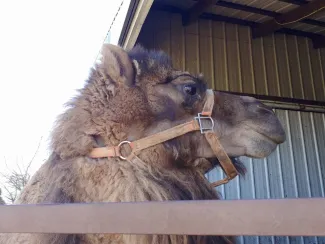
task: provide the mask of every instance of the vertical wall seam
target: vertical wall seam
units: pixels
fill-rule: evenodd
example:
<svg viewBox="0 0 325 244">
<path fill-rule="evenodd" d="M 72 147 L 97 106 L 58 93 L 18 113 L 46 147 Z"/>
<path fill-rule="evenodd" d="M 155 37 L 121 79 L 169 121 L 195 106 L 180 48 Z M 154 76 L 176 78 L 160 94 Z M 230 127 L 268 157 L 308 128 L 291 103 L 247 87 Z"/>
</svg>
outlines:
<svg viewBox="0 0 325 244">
<path fill-rule="evenodd" d="M 249 56 L 251 65 L 250 66 L 252 77 L 253 93 L 256 94 L 255 76 L 254 69 L 253 56 L 252 47 L 252 43 L 251 38 L 248 38 L 248 40 L 249 46 L 248 44 L 249 50 L 249 54 L 250 54 Z M 249 30 L 250 37 L 251 35 L 251 29 L 247 29 Z"/>
<path fill-rule="evenodd" d="M 197 43 L 196 41 L 197 45 L 196 47 L 197 59 L 197 73 L 201 73 L 201 59 L 200 44 L 201 40 L 200 36 L 200 32 L 201 26 L 200 28 L 199 20 L 197 20 L 196 23 L 196 27 L 197 39 L 196 37 Z"/>
<path fill-rule="evenodd" d="M 226 198 L 226 193 L 225 186 L 224 183 L 221 187 L 222 193 L 225 198 Z M 224 178 L 223 177 L 223 172 L 219 167 L 219 170 L 221 178 L 220 179 Z"/>
<path fill-rule="evenodd" d="M 199 23 L 197 20 L 196 25 L 196 33 L 195 37 L 196 35 L 197 44 L 196 49 L 197 51 L 196 55 L 198 59 L 196 63 L 197 68 L 196 66 L 197 71 L 201 72 L 200 71 L 200 64 L 201 66 L 200 57 L 201 54 L 200 49 L 200 40 L 199 35 L 200 37 L 199 30 L 200 32 L 199 27 Z"/>
<path fill-rule="evenodd" d="M 294 189 L 295 193 L 295 196 L 297 199 L 298 195 L 297 178 L 296 173 L 296 169 L 294 163 L 293 147 L 292 143 L 291 132 L 290 123 L 289 114 L 287 110 L 285 111 L 286 113 L 287 126 L 288 134 L 288 141 L 290 145 L 290 149 L 291 165 L 293 169 L 293 183 L 295 187 Z"/>
<path fill-rule="evenodd" d="M 172 24 L 171 26 L 172 20 L 171 22 L 172 18 L 172 14 L 170 12 L 168 17 L 169 21 L 169 48 L 170 52 L 169 50 L 169 55 L 172 56 Z"/>
<path fill-rule="evenodd" d="M 239 179 L 239 176 L 237 176 L 236 179 L 236 186 L 238 190 L 237 193 L 237 199 L 241 199 L 241 191 Z"/>
<path fill-rule="evenodd" d="M 254 78 L 253 84 L 255 93 L 257 93 L 257 87 L 256 89 L 257 85 L 257 81 L 258 82 L 255 76 L 255 70 L 256 70 L 254 65 L 254 61 L 253 63 L 252 61 L 252 69 Z M 253 61 L 253 52 L 254 54 L 253 47 L 254 43 L 251 41 L 250 40 L 251 48 L 251 52 L 252 60 Z"/>
<path fill-rule="evenodd" d="M 319 181 L 321 192 L 321 196 L 324 197 L 324 186 L 322 178 L 322 174 L 320 161 L 318 145 L 318 141 L 316 136 L 314 120 L 314 116 L 311 112 L 310 115 L 310 116 L 312 127 L 312 131 L 313 135 L 312 135 L 315 147 L 316 160 L 318 173 Z"/>
<path fill-rule="evenodd" d="M 278 170 L 279 170 L 280 182 L 281 182 L 280 185 L 281 197 L 284 198 L 284 187 L 283 174 L 281 166 L 283 163 L 281 159 L 279 147 L 278 146 L 276 150 L 277 158 L 277 159 L 279 163 Z"/>
<path fill-rule="evenodd" d="M 171 15 L 172 14 L 168 13 L 169 17 L 168 15 L 168 34 L 167 32 L 168 38 L 166 38 L 167 43 L 168 47 L 167 50 L 168 48 L 167 52 L 168 56 L 172 59 L 172 48 L 171 44 L 172 36 L 171 19 Z"/>
<path fill-rule="evenodd" d="M 307 164 L 306 152 L 304 136 L 304 132 L 302 124 L 302 115 L 300 111 L 296 112 L 298 113 L 299 131 L 300 130 L 302 145 L 302 151 L 304 164 L 306 175 L 306 181 L 308 182 L 307 189 L 308 193 L 308 197 L 311 197 L 310 179 L 309 175 L 308 162 Z"/>
<path fill-rule="evenodd" d="M 228 67 L 228 63 L 227 52 L 227 48 L 226 41 L 227 43 L 226 33 L 226 29 L 225 22 L 222 22 L 223 38 L 224 36 L 223 41 L 224 52 L 225 62 L 225 70 L 224 70 L 226 78 L 226 89 L 228 92 L 230 88 L 229 87 Z"/>
<path fill-rule="evenodd" d="M 268 164 L 268 160 L 269 159 L 265 158 L 264 157 L 263 162 L 265 166 L 264 170 L 266 179 L 265 178 L 266 183 L 266 187 L 267 197 L 269 200 L 270 196 L 270 190 L 269 175 Z"/>
<path fill-rule="evenodd" d="M 253 159 L 251 158 L 249 158 L 249 163 L 251 167 L 250 168 L 250 173 L 252 177 L 251 178 L 251 186 L 253 198 L 256 199 L 255 183 L 255 180 L 253 172 L 254 172 L 253 167 Z"/>
<path fill-rule="evenodd" d="M 280 147 L 279 145 L 276 149 L 276 154 L 277 158 L 276 156 L 278 163 L 279 161 L 278 166 L 278 168 L 280 180 L 280 190 L 281 198 L 284 198 L 284 185 L 283 174 L 282 167 L 281 167 L 283 163 L 281 158 Z M 274 114 L 275 112 L 276 116 L 279 116 L 279 113 L 275 108 L 274 110 Z M 280 112 L 281 114 L 282 112 L 282 111 Z"/>
<path fill-rule="evenodd" d="M 315 82 L 315 81 L 311 65 L 310 50 L 310 48 L 308 44 L 308 39 L 305 38 L 305 44 L 307 51 L 307 55 L 308 61 L 307 63 L 308 67 L 311 77 L 310 86 L 311 84 L 313 95 L 313 99 L 317 100 L 316 99 Z"/>
<path fill-rule="evenodd" d="M 241 57 L 239 41 L 240 41 L 239 38 L 239 34 L 238 25 L 235 25 L 236 35 L 236 45 L 238 52 L 237 57 L 238 65 L 239 79 L 238 83 L 239 81 L 239 88 L 240 92 L 243 92 L 243 81 L 242 77 L 241 62 L 240 57 Z"/>
<path fill-rule="evenodd" d="M 274 61 L 276 62 L 275 67 L 276 82 L 277 88 L 277 92 L 278 96 L 281 96 L 281 92 L 280 85 L 278 67 L 277 55 L 276 51 L 275 38 L 273 33 L 272 36 L 272 41 L 274 58 L 275 59 Z"/>
<path fill-rule="evenodd" d="M 186 61 L 185 63 L 186 57 L 186 32 L 185 28 L 182 28 L 182 33 L 181 31 L 182 37 L 183 40 L 181 41 L 183 42 L 182 49 L 182 59 L 183 57 L 182 64 L 183 70 L 187 69 L 186 68 Z"/>
<path fill-rule="evenodd" d="M 261 38 L 262 45 L 261 46 L 262 62 L 263 62 L 264 78 L 264 82 L 266 83 L 264 83 L 266 91 L 266 95 L 269 95 L 268 85 L 267 72 L 265 59 L 265 55 L 264 48 L 265 48 L 264 43 L 264 38 Z"/>
<path fill-rule="evenodd" d="M 325 75 L 322 68 L 320 70 L 321 76 L 321 80 L 323 91 L 324 97 L 325 95 Z M 321 54 L 319 48 L 317 51 L 316 49 L 317 53 L 318 59 L 320 63 L 320 67 L 325 67 L 325 59 L 324 61 L 321 57 Z"/>
<path fill-rule="evenodd" d="M 287 68 L 288 72 L 288 77 L 289 87 L 290 91 L 289 92 L 291 97 L 294 97 L 293 91 L 293 87 L 291 74 L 291 70 L 289 62 L 289 55 L 287 45 L 287 37 L 288 36 L 284 35 L 284 46 L 285 50 L 286 62 L 288 69 Z"/>
<path fill-rule="evenodd" d="M 210 59 L 212 63 L 210 64 L 211 66 L 211 83 L 212 89 L 216 90 L 215 77 L 215 71 L 214 67 L 215 67 L 214 53 L 215 49 L 214 51 L 213 38 L 214 40 L 213 35 L 212 27 L 213 25 L 211 20 L 209 20 L 209 42 L 211 49 L 211 55 Z"/>
<path fill-rule="evenodd" d="M 184 28 L 182 28 L 183 38 L 183 48 L 182 46 L 183 50 L 183 58 L 182 62 L 183 70 L 187 70 L 186 63 L 186 38 L 187 40 L 186 35 L 186 29 Z"/>
<path fill-rule="evenodd" d="M 294 41 L 296 48 L 297 58 L 298 56 L 298 63 L 297 61 L 298 67 L 298 74 L 300 79 L 299 80 L 300 85 L 302 93 L 302 96 L 305 100 L 306 98 L 303 85 L 302 76 L 301 63 L 300 65 L 301 60 L 299 50 L 297 38 L 298 37 L 294 36 Z"/>
</svg>

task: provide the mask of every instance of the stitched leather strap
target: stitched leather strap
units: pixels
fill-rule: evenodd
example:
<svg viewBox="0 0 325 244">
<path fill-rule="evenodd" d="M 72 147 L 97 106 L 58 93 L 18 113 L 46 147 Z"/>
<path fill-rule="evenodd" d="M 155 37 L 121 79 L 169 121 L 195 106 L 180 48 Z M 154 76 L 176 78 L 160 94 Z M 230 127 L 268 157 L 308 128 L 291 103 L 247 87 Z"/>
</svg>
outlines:
<svg viewBox="0 0 325 244">
<path fill-rule="evenodd" d="M 202 110 L 202 115 L 209 116 L 213 115 L 212 114 L 213 109 L 214 105 L 214 95 L 213 90 L 209 89 L 206 92 L 206 101 Z"/>
<path fill-rule="evenodd" d="M 214 187 L 227 183 L 232 179 L 238 175 L 238 173 L 236 169 L 225 151 L 221 144 L 216 135 L 213 131 L 207 131 L 209 132 L 205 132 L 205 136 L 210 145 L 211 148 L 218 159 L 221 167 L 227 176 L 226 178 L 216 181 L 210 184 Z M 212 116 L 212 113 L 214 105 L 214 95 L 213 91 L 210 89 L 208 90 L 207 91 L 207 99 L 203 108 L 202 115 L 208 116 Z"/>
<path fill-rule="evenodd" d="M 117 146 L 113 146 L 111 147 L 107 147 L 93 148 L 91 152 L 89 153 L 89 157 L 94 158 L 112 157 L 119 157 L 120 155 L 119 148 L 121 147 Z"/>
<path fill-rule="evenodd" d="M 132 148 L 134 148 L 134 152 L 139 151 L 158 144 L 166 141 L 180 136 L 188 133 L 194 131 L 200 130 L 200 126 L 196 120 L 192 120 L 192 121 L 182 124 L 152 135 L 138 140 L 133 142 L 132 143 Z"/>
<path fill-rule="evenodd" d="M 117 146 L 95 148 L 90 152 L 89 156 L 93 158 L 112 157 L 121 157 L 120 146 L 123 144 L 129 144 L 132 150 L 131 154 L 135 153 L 142 150 L 161 143 L 166 141 L 180 136 L 190 132 L 200 130 L 200 126 L 196 120 L 192 120 L 192 121 L 185 123 L 179 125 L 163 131 L 135 141 L 131 142 L 126 141 L 122 142 Z"/>
<path fill-rule="evenodd" d="M 227 177 L 221 180 L 211 183 L 213 187 L 214 187 L 227 183 L 238 175 L 238 173 L 227 154 L 220 143 L 220 142 L 214 132 L 206 132 L 205 136 L 211 147 L 218 159 L 221 166 Z"/>
</svg>

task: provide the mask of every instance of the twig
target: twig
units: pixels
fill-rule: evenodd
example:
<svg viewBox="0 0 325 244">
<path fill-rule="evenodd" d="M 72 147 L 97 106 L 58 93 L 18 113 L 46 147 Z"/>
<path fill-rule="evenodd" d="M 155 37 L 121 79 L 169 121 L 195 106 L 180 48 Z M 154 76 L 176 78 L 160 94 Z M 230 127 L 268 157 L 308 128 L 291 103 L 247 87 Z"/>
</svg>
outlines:
<svg viewBox="0 0 325 244">
<path fill-rule="evenodd" d="M 43 136 L 42 136 L 39 142 L 36 150 L 32 158 L 28 164 L 28 165 L 25 172 L 26 172 L 26 174 L 24 175 L 26 175 L 31 165 L 36 156 L 36 155 L 39 150 Z"/>
</svg>

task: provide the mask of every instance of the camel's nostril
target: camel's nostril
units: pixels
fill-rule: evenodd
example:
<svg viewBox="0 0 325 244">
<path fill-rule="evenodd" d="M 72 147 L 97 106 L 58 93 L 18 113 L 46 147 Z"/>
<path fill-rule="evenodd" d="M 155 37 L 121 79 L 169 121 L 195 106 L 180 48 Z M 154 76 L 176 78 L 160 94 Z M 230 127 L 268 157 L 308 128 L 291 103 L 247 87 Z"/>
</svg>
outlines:
<svg viewBox="0 0 325 244">
<path fill-rule="evenodd" d="M 260 111 L 274 114 L 274 112 L 271 107 L 266 105 L 262 103 L 260 103 L 256 105 L 258 106 L 257 107 Z"/>
<path fill-rule="evenodd" d="M 243 100 L 244 102 L 249 103 L 254 103 L 258 100 L 256 98 L 248 96 L 240 96 Z"/>
<path fill-rule="evenodd" d="M 268 106 L 264 104 L 257 99 L 253 97 L 247 96 L 241 96 L 241 98 L 245 105 L 250 107 L 253 108 L 254 111 L 260 113 L 273 113 L 274 115 L 274 112 L 271 107 Z"/>
</svg>

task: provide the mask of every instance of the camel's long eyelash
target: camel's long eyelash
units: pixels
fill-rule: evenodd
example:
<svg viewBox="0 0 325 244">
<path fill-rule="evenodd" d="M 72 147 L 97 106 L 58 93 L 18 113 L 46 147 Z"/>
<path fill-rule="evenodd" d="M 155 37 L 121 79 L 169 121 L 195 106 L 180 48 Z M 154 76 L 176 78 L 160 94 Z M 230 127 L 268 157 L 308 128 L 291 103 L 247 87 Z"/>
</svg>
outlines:
<svg viewBox="0 0 325 244">
<path fill-rule="evenodd" d="M 168 76 L 163 83 L 166 84 L 167 84 L 173 81 L 174 80 L 175 80 L 180 77 L 189 77 L 191 81 L 192 80 L 193 80 L 196 78 L 191 75 L 187 74 L 179 74 L 181 75 L 172 76 Z"/>
<path fill-rule="evenodd" d="M 168 76 L 163 83 L 166 84 L 170 83 L 171 82 L 176 78 L 169 76 Z"/>
</svg>

